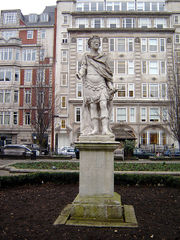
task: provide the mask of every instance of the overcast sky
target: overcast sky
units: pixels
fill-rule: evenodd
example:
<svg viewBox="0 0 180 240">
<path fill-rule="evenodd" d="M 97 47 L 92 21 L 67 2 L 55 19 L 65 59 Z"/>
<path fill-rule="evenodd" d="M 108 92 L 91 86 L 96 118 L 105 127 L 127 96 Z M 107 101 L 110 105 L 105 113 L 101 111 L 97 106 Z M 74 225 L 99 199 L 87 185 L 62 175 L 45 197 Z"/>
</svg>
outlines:
<svg viewBox="0 0 180 240">
<path fill-rule="evenodd" d="M 56 0 L 21 0 L 0 0 L 0 10 L 18 9 L 21 9 L 23 15 L 26 15 L 31 13 L 35 13 L 39 14 L 42 13 L 45 7 L 45 6 L 49 6 L 56 5 Z"/>
</svg>

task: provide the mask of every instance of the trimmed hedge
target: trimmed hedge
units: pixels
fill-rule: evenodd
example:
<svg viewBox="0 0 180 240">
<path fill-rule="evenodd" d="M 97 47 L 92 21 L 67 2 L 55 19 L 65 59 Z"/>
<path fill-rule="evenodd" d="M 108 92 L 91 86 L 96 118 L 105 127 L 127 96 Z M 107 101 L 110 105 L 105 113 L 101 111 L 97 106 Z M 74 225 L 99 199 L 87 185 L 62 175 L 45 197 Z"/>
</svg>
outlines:
<svg viewBox="0 0 180 240">
<path fill-rule="evenodd" d="M 75 173 L 36 173 L 24 175 L 12 176 L 1 176 L 0 179 L 0 187 L 3 188 L 18 186 L 24 185 L 27 184 L 40 184 L 48 182 L 52 182 L 60 184 L 67 184 L 74 183 L 74 184 L 79 182 L 79 173 L 73 172 Z M 169 176 L 161 175 L 139 175 L 115 174 L 114 176 L 114 180 L 116 185 L 148 185 L 146 186 L 153 185 L 158 186 L 175 187 L 179 188 L 180 186 L 180 178 L 178 177 Z"/>
</svg>

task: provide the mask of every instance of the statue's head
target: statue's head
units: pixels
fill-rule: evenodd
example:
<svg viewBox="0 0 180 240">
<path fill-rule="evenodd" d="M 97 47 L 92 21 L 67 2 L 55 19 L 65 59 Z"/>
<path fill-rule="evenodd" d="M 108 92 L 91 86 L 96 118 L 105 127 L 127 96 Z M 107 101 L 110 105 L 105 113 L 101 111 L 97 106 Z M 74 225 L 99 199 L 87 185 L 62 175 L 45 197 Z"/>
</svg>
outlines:
<svg viewBox="0 0 180 240">
<path fill-rule="evenodd" d="M 91 48 L 91 45 L 92 41 L 96 40 L 97 41 L 98 39 L 99 43 L 99 47 L 101 44 L 100 37 L 98 36 L 94 36 L 90 38 L 89 37 L 88 43 L 88 47 Z"/>
</svg>

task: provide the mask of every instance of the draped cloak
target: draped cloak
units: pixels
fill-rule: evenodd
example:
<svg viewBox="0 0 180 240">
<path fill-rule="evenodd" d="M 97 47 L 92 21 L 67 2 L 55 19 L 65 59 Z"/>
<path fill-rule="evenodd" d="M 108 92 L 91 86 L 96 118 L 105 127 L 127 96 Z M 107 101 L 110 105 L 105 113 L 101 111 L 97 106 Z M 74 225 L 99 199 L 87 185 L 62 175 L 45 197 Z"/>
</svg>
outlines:
<svg viewBox="0 0 180 240">
<path fill-rule="evenodd" d="M 83 82 L 83 103 L 81 131 L 83 135 L 86 135 L 92 132 L 91 120 L 90 115 L 90 104 L 93 103 L 97 103 L 97 104 L 101 101 L 107 101 L 107 105 L 109 114 L 108 118 L 109 117 L 111 116 L 112 106 L 112 99 L 113 97 L 107 84 L 109 82 L 113 83 L 113 75 L 109 65 L 109 61 L 108 56 L 104 53 L 100 53 L 96 56 L 94 56 L 89 53 L 85 53 L 82 59 L 82 63 L 81 68 L 79 72 L 79 74 L 82 78 Z M 99 111 L 99 116 L 97 116 L 97 119 L 101 117 Z"/>
</svg>

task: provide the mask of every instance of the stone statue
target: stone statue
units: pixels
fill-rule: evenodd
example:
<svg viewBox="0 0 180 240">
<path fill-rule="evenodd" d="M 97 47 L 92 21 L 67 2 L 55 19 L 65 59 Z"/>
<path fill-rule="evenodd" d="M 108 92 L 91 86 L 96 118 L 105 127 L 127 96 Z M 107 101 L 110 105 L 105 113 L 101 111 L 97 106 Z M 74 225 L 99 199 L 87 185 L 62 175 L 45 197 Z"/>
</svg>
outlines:
<svg viewBox="0 0 180 240">
<path fill-rule="evenodd" d="M 109 60 L 107 54 L 103 53 L 99 53 L 100 42 L 100 38 L 98 36 L 94 36 L 88 40 L 88 45 L 90 49 L 90 53 L 85 53 L 82 59 L 82 63 L 80 71 L 77 74 L 78 79 L 82 79 L 83 83 L 83 101 L 82 122 L 81 131 L 82 135 L 113 135 L 113 134 L 110 128 L 110 121 L 112 109 L 112 102 L 113 96 L 116 90 L 113 86 L 113 75 L 109 65 Z"/>
</svg>

